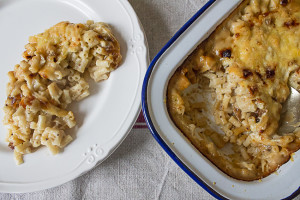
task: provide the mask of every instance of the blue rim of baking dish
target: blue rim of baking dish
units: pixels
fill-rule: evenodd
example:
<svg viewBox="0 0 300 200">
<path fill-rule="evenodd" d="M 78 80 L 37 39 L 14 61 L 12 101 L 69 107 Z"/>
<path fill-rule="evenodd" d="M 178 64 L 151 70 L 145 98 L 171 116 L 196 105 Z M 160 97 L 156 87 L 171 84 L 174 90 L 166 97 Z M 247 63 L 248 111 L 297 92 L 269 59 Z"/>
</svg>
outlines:
<svg viewBox="0 0 300 200">
<path fill-rule="evenodd" d="M 160 145 L 175 162 L 182 170 L 186 173 L 197 183 L 210 194 L 214 197 L 218 199 L 228 199 L 220 194 L 208 185 L 202 180 L 183 163 L 174 153 L 169 147 L 162 139 L 156 130 L 152 122 L 151 118 L 149 114 L 147 99 L 147 91 L 149 79 L 153 70 L 155 65 L 164 52 L 178 39 L 181 34 L 185 32 L 187 28 L 193 24 L 193 22 L 201 16 L 216 0 L 210 0 L 201 8 L 178 30 L 175 34 L 165 45 L 154 58 L 151 62 L 145 76 L 142 89 L 142 109 L 145 120 L 151 133 L 156 140 Z M 300 185 L 299 188 L 289 196 L 282 200 L 289 200 L 294 198 L 300 194 Z"/>
</svg>

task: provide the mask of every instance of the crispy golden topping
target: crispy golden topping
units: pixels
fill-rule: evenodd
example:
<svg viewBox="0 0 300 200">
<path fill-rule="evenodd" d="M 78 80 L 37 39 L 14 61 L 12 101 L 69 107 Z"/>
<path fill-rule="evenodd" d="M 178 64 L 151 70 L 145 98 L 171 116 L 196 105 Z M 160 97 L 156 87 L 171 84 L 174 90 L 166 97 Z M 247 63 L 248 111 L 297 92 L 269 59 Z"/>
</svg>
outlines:
<svg viewBox="0 0 300 200">
<path fill-rule="evenodd" d="M 297 151 L 300 147 L 300 130 L 281 135 L 277 133 L 282 105 L 290 94 L 290 86 L 300 91 L 300 31 L 299 27 L 300 17 L 300 0 L 285 1 L 273 0 L 246 0 L 195 50 L 175 73 L 169 82 L 167 103 L 169 112 L 175 123 L 199 150 L 219 168 L 232 177 L 243 180 L 255 180 L 264 177 L 277 170 L 278 167 L 289 160 L 291 153 Z M 211 125 L 216 123 L 218 127 Z"/>
<path fill-rule="evenodd" d="M 23 163 L 23 155 L 31 152 L 39 147 L 44 145 L 48 147 L 52 154 L 56 154 L 69 143 L 72 141 L 72 137 L 65 132 L 66 129 L 74 127 L 76 123 L 73 112 L 67 110 L 68 105 L 73 101 L 78 101 L 83 99 L 89 95 L 89 85 L 84 74 L 89 74 L 91 78 L 97 82 L 107 79 L 112 71 L 118 67 L 121 61 L 120 48 L 118 43 L 107 24 L 88 21 L 87 24 L 74 24 L 67 22 L 63 22 L 59 23 L 42 33 L 29 38 L 29 43 L 25 46 L 26 50 L 23 54 L 24 60 L 14 67 L 14 71 L 10 71 L 8 74 L 10 80 L 7 86 L 7 98 L 4 109 L 5 114 L 4 123 L 8 128 L 8 133 L 6 139 L 10 148 L 14 150 L 15 157 L 17 164 Z"/>
</svg>

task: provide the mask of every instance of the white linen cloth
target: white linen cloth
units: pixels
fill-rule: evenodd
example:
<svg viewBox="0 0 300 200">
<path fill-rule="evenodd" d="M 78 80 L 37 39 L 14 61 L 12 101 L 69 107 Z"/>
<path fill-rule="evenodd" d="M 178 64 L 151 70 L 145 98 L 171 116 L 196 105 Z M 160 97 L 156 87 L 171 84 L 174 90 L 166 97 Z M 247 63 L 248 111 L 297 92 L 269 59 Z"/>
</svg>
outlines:
<svg viewBox="0 0 300 200">
<path fill-rule="evenodd" d="M 145 126 L 145 122 L 139 121 L 126 139 L 116 151 L 105 161 L 100 165 L 86 174 L 74 180 L 57 187 L 37 192 L 20 194 L 0 194 L 0 199 L 32 200 L 39 199 L 58 199 L 62 200 L 67 199 L 101 199 L 105 200 L 132 199 L 144 200 L 153 199 L 170 199 L 174 200 L 191 199 L 204 199 L 206 200 L 215 199 L 210 195 L 181 170 L 159 145 L 152 136 L 150 132 Z M 154 57 L 163 46 L 180 27 L 200 8 L 208 1 L 206 0 L 129 0 L 140 19 L 146 33 L 149 45 L 150 59 Z M 300 200 L 300 197 L 295 198 Z"/>
</svg>

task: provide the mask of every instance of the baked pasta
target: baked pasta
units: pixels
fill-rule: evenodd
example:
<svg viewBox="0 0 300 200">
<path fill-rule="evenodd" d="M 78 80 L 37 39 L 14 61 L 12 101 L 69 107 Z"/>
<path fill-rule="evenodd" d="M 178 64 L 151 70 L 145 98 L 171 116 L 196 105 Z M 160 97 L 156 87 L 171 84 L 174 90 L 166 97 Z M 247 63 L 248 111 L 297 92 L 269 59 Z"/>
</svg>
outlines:
<svg viewBox="0 0 300 200">
<path fill-rule="evenodd" d="M 8 129 L 6 140 L 9 144 L 9 147 L 14 150 L 14 156 L 17 164 L 23 163 L 23 155 L 32 152 L 41 146 L 47 146 L 52 154 L 56 154 L 69 143 L 72 141 L 72 137 L 65 131 L 75 126 L 76 122 L 73 112 L 66 108 L 74 101 L 79 101 L 89 96 L 89 85 L 86 78 L 90 75 L 93 80 L 97 82 L 108 79 L 110 72 L 117 68 L 121 61 L 120 47 L 118 42 L 112 33 L 108 25 L 104 23 L 96 23 L 87 20 L 87 24 L 75 24 L 67 22 L 63 22 L 59 23 L 42 33 L 29 38 L 29 43 L 25 46 L 26 50 L 23 54 L 24 60 L 14 67 L 14 71 L 8 72 L 9 80 L 7 87 L 7 98 L 4 108 L 4 123 Z"/>
<path fill-rule="evenodd" d="M 168 83 L 167 94 L 167 106 L 170 116 L 176 125 L 199 151 L 221 170 L 233 178 L 250 181 L 260 179 L 269 175 L 290 159 L 291 154 L 300 148 L 300 129 L 282 134 L 278 134 L 279 123 L 282 106 L 290 94 L 290 86 L 300 91 L 300 4 L 300 0 L 245 0 L 239 6 L 205 41 L 200 44 L 175 72 Z"/>
</svg>

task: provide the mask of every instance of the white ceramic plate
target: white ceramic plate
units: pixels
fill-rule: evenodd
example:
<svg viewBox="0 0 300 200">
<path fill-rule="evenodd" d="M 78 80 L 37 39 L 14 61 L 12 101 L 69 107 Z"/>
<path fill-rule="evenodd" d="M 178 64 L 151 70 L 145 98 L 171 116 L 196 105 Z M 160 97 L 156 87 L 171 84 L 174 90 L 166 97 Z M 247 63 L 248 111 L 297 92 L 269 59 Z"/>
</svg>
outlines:
<svg viewBox="0 0 300 200">
<path fill-rule="evenodd" d="M 149 127 L 154 137 L 164 149 L 183 170 L 200 185 L 216 198 L 221 199 L 257 199 L 266 200 L 281 199 L 286 198 L 291 199 L 299 194 L 300 178 L 299 180 L 300 167 L 299 150 L 293 157 L 295 161 L 290 161 L 282 166 L 277 172 L 259 181 L 246 182 L 234 179 L 228 176 L 221 171 L 200 153 L 185 137 L 176 127 L 169 117 L 165 102 L 167 84 L 171 76 L 177 68 L 194 49 L 202 41 L 211 33 L 222 20 L 226 18 L 229 14 L 240 2 L 239 0 L 210 0 L 207 4 L 194 15 L 175 35 L 166 45 L 153 60 L 148 69 L 144 82 L 142 94 L 142 100 L 143 112 Z"/>
<path fill-rule="evenodd" d="M 140 95 L 143 79 L 148 63 L 148 51 L 145 37 L 138 19 L 135 13 L 127 0 L 0 0 L 0 53 L 1 57 L 0 80 L 0 105 L 3 106 L 6 97 L 5 90 L 8 79 L 6 73 L 22 60 L 21 56 L 29 36 L 39 33 L 61 21 L 68 21 L 76 23 L 84 23 L 89 19 L 106 22 L 111 25 L 113 31 L 120 43 L 123 57 L 123 64 L 113 72 L 108 80 L 97 84 L 91 82 L 91 96 L 73 106 L 75 116 L 79 125 L 70 131 L 75 133 L 75 140 L 66 147 L 64 151 L 56 156 L 52 156 L 45 147 L 36 152 L 25 156 L 25 163 L 19 166 L 15 165 L 12 152 L 4 141 L 6 130 L 2 123 L 0 123 L 0 192 L 30 192 L 53 187 L 71 180 L 88 171 L 108 157 L 126 137 L 139 113 L 141 100 Z M 0 112 L 0 119 L 3 120 L 3 112 Z"/>
</svg>

